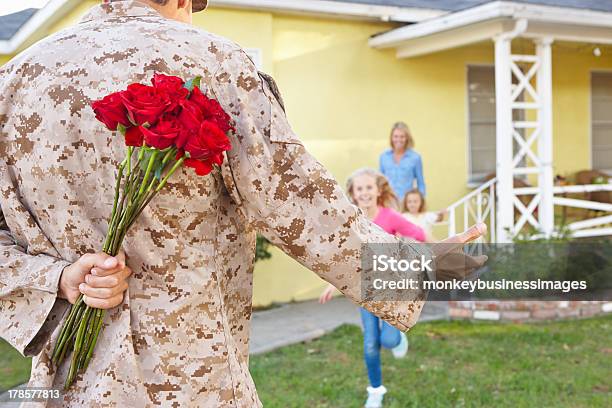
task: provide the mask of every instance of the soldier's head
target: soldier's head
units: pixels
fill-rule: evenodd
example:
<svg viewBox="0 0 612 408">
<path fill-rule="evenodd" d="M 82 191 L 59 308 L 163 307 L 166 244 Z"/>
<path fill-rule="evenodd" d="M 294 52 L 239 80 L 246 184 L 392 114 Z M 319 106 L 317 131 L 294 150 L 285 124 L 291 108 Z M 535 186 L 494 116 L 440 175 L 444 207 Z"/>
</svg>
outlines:
<svg viewBox="0 0 612 408">
<path fill-rule="evenodd" d="M 196 12 L 203 11 L 207 6 L 207 0 L 139 0 L 148 4 L 154 8 L 163 16 L 167 18 L 187 23 L 192 23 L 192 12 Z M 105 2 L 111 2 L 122 1 L 124 0 L 105 0 Z"/>
</svg>

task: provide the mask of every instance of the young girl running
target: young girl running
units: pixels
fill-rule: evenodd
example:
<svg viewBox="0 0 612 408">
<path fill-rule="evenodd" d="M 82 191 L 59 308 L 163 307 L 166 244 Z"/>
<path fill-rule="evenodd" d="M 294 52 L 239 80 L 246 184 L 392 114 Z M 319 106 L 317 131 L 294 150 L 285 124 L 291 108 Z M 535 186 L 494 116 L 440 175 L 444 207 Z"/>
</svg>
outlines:
<svg viewBox="0 0 612 408">
<path fill-rule="evenodd" d="M 402 204 L 403 215 L 412 223 L 420 227 L 425 232 L 426 238 L 426 242 L 435 242 L 432 232 L 432 228 L 434 224 L 443 221 L 446 211 L 434 212 L 427 212 L 425 199 L 422 193 L 417 189 L 413 189 L 405 194 Z"/>
<path fill-rule="evenodd" d="M 366 168 L 358 170 L 349 177 L 347 188 L 349 197 L 364 213 L 370 219 L 388 233 L 412 238 L 419 241 L 425 241 L 425 234 L 423 230 L 407 220 L 396 210 L 398 201 L 394 194 L 388 181 L 382 174 L 375 170 Z M 360 310 L 364 334 L 364 358 L 370 384 L 367 388 L 368 396 L 365 406 L 367 408 L 377 408 L 382 406 L 383 397 L 387 390 L 382 383 L 380 352 L 381 346 L 391 350 L 395 358 L 401 358 L 406 355 L 408 348 L 408 341 L 405 334 L 362 308 Z M 334 286 L 329 285 L 320 296 L 319 302 L 322 304 L 330 300 L 335 290 Z"/>
</svg>

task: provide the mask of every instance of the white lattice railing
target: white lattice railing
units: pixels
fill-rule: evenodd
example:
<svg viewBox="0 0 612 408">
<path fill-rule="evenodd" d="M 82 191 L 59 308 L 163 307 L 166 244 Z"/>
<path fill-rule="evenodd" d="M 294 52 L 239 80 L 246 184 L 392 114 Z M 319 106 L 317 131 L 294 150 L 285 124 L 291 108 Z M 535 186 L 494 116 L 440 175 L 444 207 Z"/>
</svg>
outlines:
<svg viewBox="0 0 612 408">
<path fill-rule="evenodd" d="M 584 237 L 607 236 L 612 235 L 612 204 L 608 203 L 565 197 L 566 194 L 571 193 L 612 192 L 612 184 L 591 184 L 588 185 L 553 186 L 553 192 L 554 196 L 553 200 L 553 204 L 559 207 L 576 208 L 604 212 L 606 215 L 599 215 L 593 218 L 573 222 L 567 225 L 567 226 L 573 237 L 578 238 Z M 513 189 L 516 195 L 533 195 L 538 193 L 538 189 L 533 187 Z"/>
<path fill-rule="evenodd" d="M 449 236 L 455 235 L 458 230 L 457 225 L 464 224 L 460 231 L 465 231 L 470 226 L 478 222 L 482 222 L 486 224 L 488 228 L 487 236 L 479 238 L 479 242 L 495 242 L 495 194 L 496 178 L 493 178 L 482 185 L 451 205 L 447 208 L 449 220 L 448 227 L 448 232 Z"/>
<path fill-rule="evenodd" d="M 452 236 L 478 222 L 482 222 L 488 225 L 488 234 L 478 242 L 495 242 L 496 210 L 496 178 L 493 178 L 448 207 L 448 235 Z M 602 192 L 612 192 L 612 184 L 592 184 L 589 185 L 553 186 L 553 192 L 554 196 L 553 200 L 554 206 L 577 208 L 605 212 L 592 218 L 572 222 L 566 226 L 575 238 L 612 235 L 612 204 L 600 202 L 565 197 L 566 194 L 577 193 Z M 539 189 L 535 187 L 513 188 L 514 196 L 534 196 L 539 194 Z M 524 209 L 530 216 L 534 217 L 536 208 Z M 534 235 L 535 239 L 539 235 Z"/>
</svg>

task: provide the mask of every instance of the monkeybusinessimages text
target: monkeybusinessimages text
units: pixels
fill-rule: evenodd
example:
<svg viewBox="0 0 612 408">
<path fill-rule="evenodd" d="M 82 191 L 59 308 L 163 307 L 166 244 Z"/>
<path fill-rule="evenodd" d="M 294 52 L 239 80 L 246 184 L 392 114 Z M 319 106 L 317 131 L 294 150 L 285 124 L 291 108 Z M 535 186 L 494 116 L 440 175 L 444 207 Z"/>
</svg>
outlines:
<svg viewBox="0 0 612 408">
<path fill-rule="evenodd" d="M 377 278 L 372 281 L 373 288 L 377 290 L 420 290 L 458 290 L 474 292 L 478 290 L 548 290 L 561 291 L 565 293 L 575 290 L 587 290 L 587 281 L 562 281 L 537 279 L 533 280 L 510 280 L 506 279 L 494 280 L 448 280 L 442 281 L 424 280 L 409 278 L 391 279 Z M 427 259 L 423 254 L 418 258 L 410 260 L 404 259 L 398 259 L 385 255 L 373 255 L 373 272 L 433 272 L 433 259 Z"/>
</svg>

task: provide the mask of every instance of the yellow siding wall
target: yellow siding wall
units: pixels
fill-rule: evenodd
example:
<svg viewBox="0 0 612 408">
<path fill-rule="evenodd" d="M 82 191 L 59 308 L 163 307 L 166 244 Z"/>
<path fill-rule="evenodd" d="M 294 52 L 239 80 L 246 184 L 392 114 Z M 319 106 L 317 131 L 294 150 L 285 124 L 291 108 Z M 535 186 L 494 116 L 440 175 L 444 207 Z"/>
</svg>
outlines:
<svg viewBox="0 0 612 408">
<path fill-rule="evenodd" d="M 370 35 L 390 29 L 393 25 L 276 14 L 254 11 L 212 8 L 206 12 L 194 15 L 194 24 L 200 27 L 235 40 L 244 47 L 262 49 L 264 70 L 274 75 L 284 96 L 289 120 L 307 147 L 336 177 L 343 184 L 350 173 L 358 167 L 367 166 L 377 167 L 379 153 L 388 146 L 388 130 L 394 121 L 403 120 L 409 124 L 416 140 L 416 149 L 423 157 L 430 210 L 443 208 L 467 193 L 467 142 L 466 65 L 471 64 L 493 64 L 493 43 L 485 43 L 407 60 L 397 60 L 393 50 L 373 50 L 366 44 Z M 612 69 L 612 59 L 609 52 L 597 59 L 586 48 L 560 44 L 553 48 L 554 148 L 555 172 L 562 174 L 588 168 L 590 164 L 590 71 L 594 69 Z M 300 300 L 317 296 L 324 285 L 322 280 L 274 248 L 272 260 L 259 262 L 255 271 L 255 305 L 266 305 L 273 301 Z M 74 22 L 97 1 L 84 1 L 68 16 L 48 31 L 53 32 Z"/>
<path fill-rule="evenodd" d="M 274 74 L 273 47 L 273 14 L 253 11 L 215 9 L 200 13 L 195 13 L 193 19 L 193 23 L 197 26 L 211 32 L 230 38 L 241 45 L 244 48 L 256 48 L 261 49 L 263 57 L 263 69 L 272 75 Z"/>
</svg>

